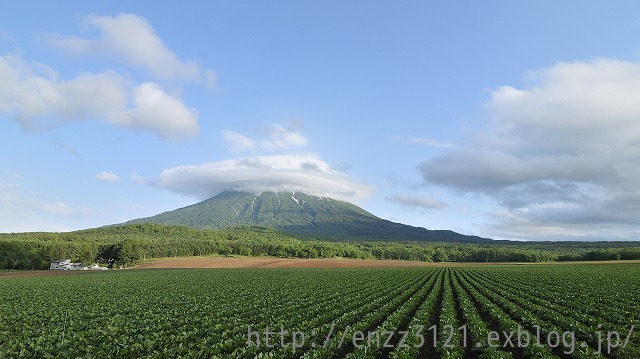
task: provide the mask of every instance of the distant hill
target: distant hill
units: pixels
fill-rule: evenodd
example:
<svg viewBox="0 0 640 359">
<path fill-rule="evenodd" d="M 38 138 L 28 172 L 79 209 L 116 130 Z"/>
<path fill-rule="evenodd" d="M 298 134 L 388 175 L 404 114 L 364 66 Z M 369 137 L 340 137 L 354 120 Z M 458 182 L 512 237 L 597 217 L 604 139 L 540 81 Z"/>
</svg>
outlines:
<svg viewBox="0 0 640 359">
<path fill-rule="evenodd" d="M 287 233 L 331 240 L 384 241 L 425 241 L 471 243 L 493 242 L 492 240 L 474 236 L 468 236 L 447 230 L 433 230 L 401 224 L 382 219 L 353 204 L 333 199 L 300 193 L 280 192 L 265 192 L 258 194 L 234 191 L 225 191 L 214 197 L 193 205 L 159 214 L 151 217 L 132 220 L 123 224 L 153 223 L 167 225 L 180 225 L 200 229 L 217 229 L 241 226 L 262 226 L 276 228 Z"/>
</svg>

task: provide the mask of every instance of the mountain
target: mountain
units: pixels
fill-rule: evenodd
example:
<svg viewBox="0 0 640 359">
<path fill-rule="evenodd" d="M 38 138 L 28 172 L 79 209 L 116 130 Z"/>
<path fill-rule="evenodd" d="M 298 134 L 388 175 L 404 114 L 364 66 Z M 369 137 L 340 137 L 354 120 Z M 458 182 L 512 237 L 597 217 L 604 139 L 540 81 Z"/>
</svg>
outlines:
<svg viewBox="0 0 640 359">
<path fill-rule="evenodd" d="M 260 226 L 277 228 L 287 233 L 315 237 L 323 239 L 344 240 L 424 241 L 460 242 L 465 243 L 491 242 L 490 239 L 464 235 L 448 230 L 433 230 L 401 224 L 382 219 L 353 204 L 333 199 L 300 193 L 280 192 L 265 192 L 258 194 L 234 191 L 225 191 L 214 197 L 193 205 L 159 214 L 151 217 L 132 220 L 124 224 L 153 223 L 168 225 L 179 225 L 201 229 L 215 229 L 239 226 Z"/>
</svg>

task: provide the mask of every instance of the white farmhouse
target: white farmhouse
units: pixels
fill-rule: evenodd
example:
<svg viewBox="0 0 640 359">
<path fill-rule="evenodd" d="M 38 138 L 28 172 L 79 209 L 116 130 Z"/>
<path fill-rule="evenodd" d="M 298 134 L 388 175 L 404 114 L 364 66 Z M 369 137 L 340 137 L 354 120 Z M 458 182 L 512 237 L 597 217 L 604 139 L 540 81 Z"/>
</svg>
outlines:
<svg viewBox="0 0 640 359">
<path fill-rule="evenodd" d="M 64 259 L 60 260 L 56 260 L 51 262 L 50 265 L 50 270 L 69 270 L 69 265 L 70 267 L 71 261 L 68 259 Z"/>
<path fill-rule="evenodd" d="M 107 270 L 107 268 L 98 266 L 96 263 L 90 266 L 85 266 L 80 263 L 75 263 L 68 259 L 63 259 L 61 260 L 55 260 L 50 263 L 50 270 Z"/>
</svg>

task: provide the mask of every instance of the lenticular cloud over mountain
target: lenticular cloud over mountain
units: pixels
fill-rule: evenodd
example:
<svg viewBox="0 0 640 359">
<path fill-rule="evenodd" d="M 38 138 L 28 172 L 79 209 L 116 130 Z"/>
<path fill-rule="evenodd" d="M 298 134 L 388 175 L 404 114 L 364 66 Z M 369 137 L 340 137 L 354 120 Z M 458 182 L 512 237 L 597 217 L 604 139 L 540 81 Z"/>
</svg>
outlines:
<svg viewBox="0 0 640 359">
<path fill-rule="evenodd" d="M 180 166 L 164 170 L 155 185 L 182 194 L 202 199 L 210 198 L 226 190 L 244 191 L 257 193 L 266 192 L 303 192 L 311 195 L 322 196 L 353 202 L 365 198 L 371 194 L 373 187 L 352 181 L 343 174 L 331 168 L 328 164 L 312 155 L 300 154 L 302 155 L 279 155 L 246 157 L 208 163 L 200 165 L 190 165 Z"/>
</svg>

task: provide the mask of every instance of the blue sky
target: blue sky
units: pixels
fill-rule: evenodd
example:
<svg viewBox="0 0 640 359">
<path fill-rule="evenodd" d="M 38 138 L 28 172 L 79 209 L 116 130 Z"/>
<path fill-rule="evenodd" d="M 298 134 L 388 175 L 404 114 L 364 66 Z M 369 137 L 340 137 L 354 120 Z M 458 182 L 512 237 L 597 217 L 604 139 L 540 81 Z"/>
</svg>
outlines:
<svg viewBox="0 0 640 359">
<path fill-rule="evenodd" d="M 0 232 L 75 230 L 120 222 L 186 206 L 230 188 L 258 191 L 270 189 L 302 191 L 349 200 L 381 217 L 408 224 L 503 239 L 554 240 L 638 239 L 640 210 L 640 62 L 640 5 L 630 0 L 607 4 L 600 1 L 473 2 L 291 1 L 184 2 L 67 1 L 53 6 L 32 0 L 0 5 Z"/>
</svg>

